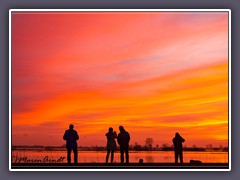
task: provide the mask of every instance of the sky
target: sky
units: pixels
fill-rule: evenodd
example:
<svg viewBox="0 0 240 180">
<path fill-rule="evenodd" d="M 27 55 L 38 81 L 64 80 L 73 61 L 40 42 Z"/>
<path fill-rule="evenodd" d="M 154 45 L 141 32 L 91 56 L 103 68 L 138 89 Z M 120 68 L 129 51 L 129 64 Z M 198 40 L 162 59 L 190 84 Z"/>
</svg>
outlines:
<svg viewBox="0 0 240 180">
<path fill-rule="evenodd" d="M 154 146 L 165 144 L 172 145 L 172 139 L 177 131 L 186 141 L 183 145 L 205 147 L 208 143 L 217 146 L 228 146 L 228 12 L 223 12 L 12 12 L 12 18 L 11 40 L 12 90 L 12 145 L 61 145 L 65 144 L 62 137 L 69 124 L 73 124 L 79 135 L 78 146 L 106 146 L 106 134 L 110 126 L 118 133 L 121 124 L 131 135 L 130 145 L 136 143 L 144 145 L 146 138 L 153 138 Z"/>
</svg>

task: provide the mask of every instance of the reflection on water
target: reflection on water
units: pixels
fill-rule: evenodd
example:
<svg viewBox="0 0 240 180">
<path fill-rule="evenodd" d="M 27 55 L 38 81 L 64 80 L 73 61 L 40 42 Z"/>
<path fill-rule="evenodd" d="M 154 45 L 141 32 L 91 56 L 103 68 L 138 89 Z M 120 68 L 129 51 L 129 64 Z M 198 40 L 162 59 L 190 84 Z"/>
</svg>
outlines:
<svg viewBox="0 0 240 180">
<path fill-rule="evenodd" d="M 149 163 L 154 162 L 154 160 L 153 156 L 149 155 L 151 156 L 148 155 L 144 158 L 146 158 L 146 161 L 145 162 Z"/>
<path fill-rule="evenodd" d="M 26 158 L 33 161 L 28 161 L 31 162 L 38 160 L 41 160 L 47 157 L 49 161 L 52 160 L 58 160 L 63 157 L 61 162 L 66 163 L 67 161 L 66 157 L 67 151 L 61 151 L 31 150 L 12 150 L 12 163 L 18 163 L 20 158 Z M 134 152 L 130 152 L 130 162 L 139 162 L 139 159 L 143 159 L 147 163 L 170 163 L 174 162 L 174 151 L 148 151 L 138 152 L 132 151 Z M 191 160 L 199 160 L 205 163 L 228 163 L 228 152 L 192 152 L 186 151 L 188 152 L 184 152 L 184 162 L 188 162 Z M 96 163 L 105 162 L 106 152 L 102 151 L 98 152 L 94 151 L 78 151 L 78 163 Z M 118 150 L 114 155 L 114 162 L 120 162 L 120 153 Z M 72 160 L 73 158 L 73 152 L 72 154 Z"/>
</svg>

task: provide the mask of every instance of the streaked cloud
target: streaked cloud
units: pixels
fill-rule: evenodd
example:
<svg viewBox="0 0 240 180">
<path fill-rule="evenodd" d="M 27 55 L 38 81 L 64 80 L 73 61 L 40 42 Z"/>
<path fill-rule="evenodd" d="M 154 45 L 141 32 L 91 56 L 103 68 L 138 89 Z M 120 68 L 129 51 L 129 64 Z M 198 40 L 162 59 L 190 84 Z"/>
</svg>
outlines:
<svg viewBox="0 0 240 180">
<path fill-rule="evenodd" d="M 124 125 L 131 134 L 132 143 L 137 142 L 144 143 L 145 138 L 151 137 L 159 144 L 170 141 L 176 131 L 181 132 L 191 144 L 220 144 L 227 145 L 228 140 L 228 13 L 202 13 L 111 13 L 14 13 L 12 19 L 12 110 L 13 144 L 34 144 L 37 138 L 41 144 L 49 144 L 48 139 L 51 135 L 51 143 L 60 145 L 65 143 L 62 139 L 62 134 L 69 124 L 73 122 L 81 137 L 79 142 L 84 145 L 106 144 L 104 135 L 110 125 L 118 131 L 118 125 Z M 25 132 L 29 136 L 22 136 Z"/>
</svg>

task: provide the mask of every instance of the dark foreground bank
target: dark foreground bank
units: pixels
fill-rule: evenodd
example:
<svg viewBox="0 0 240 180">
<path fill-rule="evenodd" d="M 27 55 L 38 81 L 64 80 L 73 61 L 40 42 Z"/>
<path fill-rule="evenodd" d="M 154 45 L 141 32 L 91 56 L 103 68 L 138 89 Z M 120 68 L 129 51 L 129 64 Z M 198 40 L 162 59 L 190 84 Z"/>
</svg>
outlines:
<svg viewBox="0 0 240 180">
<path fill-rule="evenodd" d="M 185 163 L 181 164 L 169 163 L 133 163 L 125 164 L 115 163 L 111 164 L 101 163 L 79 163 L 75 164 L 59 163 L 12 163 L 12 169 L 229 169 L 229 164 L 227 163 Z"/>
</svg>

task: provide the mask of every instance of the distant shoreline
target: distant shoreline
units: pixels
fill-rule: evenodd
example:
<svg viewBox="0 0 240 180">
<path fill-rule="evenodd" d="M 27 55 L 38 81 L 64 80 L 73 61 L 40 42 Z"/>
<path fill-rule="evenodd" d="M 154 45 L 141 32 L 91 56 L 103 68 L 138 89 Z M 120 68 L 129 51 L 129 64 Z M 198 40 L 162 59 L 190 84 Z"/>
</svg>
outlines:
<svg viewBox="0 0 240 180">
<path fill-rule="evenodd" d="M 13 147 L 12 150 L 13 151 L 48 151 L 66 151 L 66 147 Z M 212 148 L 214 149 L 196 148 L 185 148 L 182 150 L 186 151 L 211 152 L 228 152 L 228 148 L 222 149 L 218 149 Z M 92 147 L 78 147 L 78 151 L 90 151 L 88 152 L 95 151 L 97 152 L 106 151 L 106 147 L 96 147 L 98 148 Z M 146 149 L 137 150 L 133 149 L 130 149 L 130 151 L 135 152 L 146 152 L 163 151 L 174 151 L 174 149 L 172 148 L 165 149 L 159 148 L 158 149 L 154 149 L 150 150 Z M 119 151 L 119 148 L 117 148 L 116 151 Z"/>
</svg>

